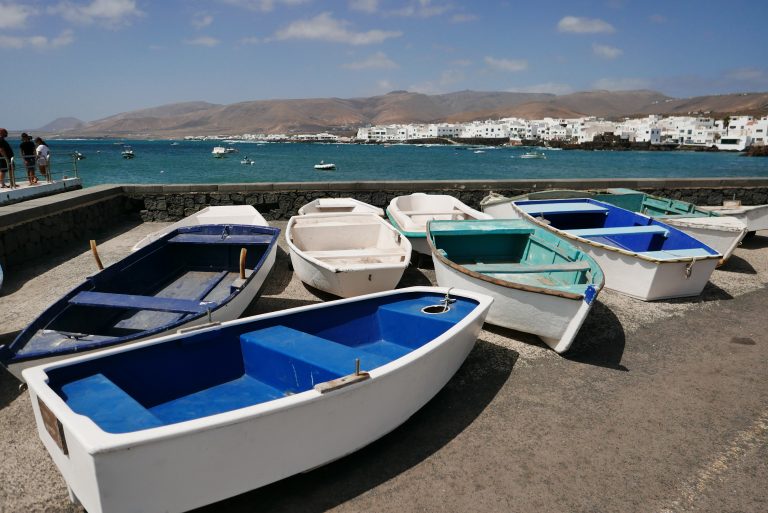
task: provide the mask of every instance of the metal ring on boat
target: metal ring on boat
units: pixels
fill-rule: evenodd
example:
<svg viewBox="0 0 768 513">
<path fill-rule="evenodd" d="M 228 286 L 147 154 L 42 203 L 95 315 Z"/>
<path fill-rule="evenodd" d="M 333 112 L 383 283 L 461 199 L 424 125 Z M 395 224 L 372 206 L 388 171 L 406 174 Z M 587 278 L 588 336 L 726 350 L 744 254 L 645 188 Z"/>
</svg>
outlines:
<svg viewBox="0 0 768 513">
<path fill-rule="evenodd" d="M 451 308 L 447 305 L 443 303 L 440 304 L 430 305 L 422 308 L 420 312 L 431 315 L 440 314 L 448 312 Z"/>
</svg>

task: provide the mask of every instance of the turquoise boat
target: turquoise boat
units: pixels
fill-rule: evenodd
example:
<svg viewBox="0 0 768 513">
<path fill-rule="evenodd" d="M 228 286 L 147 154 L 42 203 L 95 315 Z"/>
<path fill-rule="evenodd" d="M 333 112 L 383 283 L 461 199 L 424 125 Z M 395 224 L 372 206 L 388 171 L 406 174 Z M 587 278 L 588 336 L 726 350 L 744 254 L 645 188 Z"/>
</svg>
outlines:
<svg viewBox="0 0 768 513">
<path fill-rule="evenodd" d="M 431 221 L 428 225 L 428 239 L 438 284 L 445 287 L 452 287 L 479 292 L 495 298 L 486 321 L 492 324 L 537 335 L 556 352 L 562 353 L 568 350 L 604 283 L 603 272 L 595 260 L 566 240 L 528 221 L 520 219 L 495 220 Z"/>
</svg>

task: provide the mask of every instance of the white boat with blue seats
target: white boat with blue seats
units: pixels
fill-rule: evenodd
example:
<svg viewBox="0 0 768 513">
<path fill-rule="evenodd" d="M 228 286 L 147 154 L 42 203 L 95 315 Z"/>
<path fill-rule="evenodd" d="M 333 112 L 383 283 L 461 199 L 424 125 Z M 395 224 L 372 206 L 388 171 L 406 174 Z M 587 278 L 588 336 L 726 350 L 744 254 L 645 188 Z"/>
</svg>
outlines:
<svg viewBox="0 0 768 513">
<path fill-rule="evenodd" d="M 560 354 L 569 350 L 604 283 L 603 271 L 592 258 L 569 242 L 530 221 L 519 219 L 495 220 L 433 221 L 428 224 L 428 234 L 437 283 L 441 286 L 453 287 L 480 292 L 493 297 L 494 301 L 487 318 L 488 323 L 537 335 L 550 347 Z"/>
<path fill-rule="evenodd" d="M 591 199 L 564 199 L 560 200 L 541 200 L 513 201 L 511 205 L 519 217 L 531 220 L 574 243 L 578 248 L 592 256 L 604 270 L 607 288 L 644 300 L 654 300 L 699 295 L 722 257 L 720 253 L 680 230 L 647 216 Z"/>
<path fill-rule="evenodd" d="M 430 287 L 414 287 L 275 312 L 154 339 L 25 370 L 39 436 L 65 480 L 72 499 L 91 513 L 181 512 L 207 505 L 331 462 L 357 450 L 395 429 L 428 402 L 450 379 L 471 351 L 493 299 L 479 293 Z"/>
<path fill-rule="evenodd" d="M 178 228 L 90 277 L 51 305 L 7 346 L 0 346 L 0 363 L 19 379 L 24 368 L 79 353 L 131 342 L 204 323 L 237 319 L 259 293 L 275 261 L 279 229 L 264 226 L 226 225 L 199 225 Z"/>
</svg>

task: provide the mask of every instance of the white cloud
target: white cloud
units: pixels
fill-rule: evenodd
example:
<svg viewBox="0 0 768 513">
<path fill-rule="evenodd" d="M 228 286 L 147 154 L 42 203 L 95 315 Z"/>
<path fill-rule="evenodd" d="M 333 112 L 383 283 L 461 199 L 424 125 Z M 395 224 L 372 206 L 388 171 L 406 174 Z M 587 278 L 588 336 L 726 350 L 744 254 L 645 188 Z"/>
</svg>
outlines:
<svg viewBox="0 0 768 513">
<path fill-rule="evenodd" d="M 650 80 L 639 78 L 604 78 L 597 81 L 592 85 L 594 89 L 614 91 L 625 90 L 633 90 L 648 89 L 650 86 Z"/>
<path fill-rule="evenodd" d="M 528 66 L 528 61 L 521 59 L 517 59 L 513 60 L 509 59 L 503 59 L 486 56 L 483 60 L 489 68 L 496 71 L 513 72 L 517 72 L 525 70 Z"/>
<path fill-rule="evenodd" d="M 568 94 L 574 91 L 570 85 L 561 83 L 548 82 L 522 87 L 515 87 L 507 90 L 511 92 L 540 93 L 546 93 L 558 95 Z"/>
<path fill-rule="evenodd" d="M 37 36 L 19 37 L 0 35 L 0 48 L 13 49 L 33 48 L 36 49 L 53 49 L 69 45 L 74 41 L 74 33 L 70 30 L 65 30 L 58 36 L 52 39 L 45 36 Z"/>
<path fill-rule="evenodd" d="M 12 29 L 21 28 L 25 26 L 28 17 L 36 13 L 34 10 L 26 6 L 13 4 L 0 3 L 0 29 Z"/>
<path fill-rule="evenodd" d="M 746 81 L 760 79 L 765 78 L 765 71 L 755 68 L 741 68 L 732 70 L 726 73 L 726 78 L 731 80 Z"/>
<path fill-rule="evenodd" d="M 211 25 L 214 19 L 212 15 L 200 15 L 192 20 L 192 25 L 196 28 L 200 29 Z"/>
<path fill-rule="evenodd" d="M 218 39 L 208 36 L 201 36 L 196 38 L 184 40 L 184 44 L 199 46 L 214 47 L 220 44 L 220 42 Z"/>
<path fill-rule="evenodd" d="M 364 32 L 353 32 L 348 29 L 349 22 L 335 19 L 328 11 L 311 19 L 295 21 L 276 32 L 273 39 L 280 40 L 312 40 L 360 45 L 380 43 L 388 39 L 402 36 L 402 32 L 396 31 L 372 30 Z"/>
<path fill-rule="evenodd" d="M 594 54 L 602 58 L 611 60 L 616 58 L 620 56 L 623 52 L 621 49 L 605 45 L 593 44 L 592 47 Z"/>
<path fill-rule="evenodd" d="M 458 13 L 460 14 L 455 14 L 451 17 L 451 21 L 455 23 L 459 23 L 468 22 L 474 21 L 478 19 L 478 15 L 463 13 Z"/>
<path fill-rule="evenodd" d="M 399 67 L 395 62 L 388 57 L 382 52 L 378 52 L 361 61 L 343 64 L 342 67 L 353 70 L 368 69 L 391 69 Z"/>
<path fill-rule="evenodd" d="M 453 6 L 449 4 L 432 4 L 431 0 L 415 0 L 408 5 L 400 9 L 394 10 L 389 12 L 390 15 L 406 17 L 410 17 L 427 18 L 441 15 L 449 11 L 453 10 Z"/>
<path fill-rule="evenodd" d="M 289 6 L 300 5 L 306 3 L 311 0 L 220 0 L 225 4 L 231 5 L 255 11 L 266 12 L 273 11 L 277 5 L 285 5 Z"/>
<path fill-rule="evenodd" d="M 558 25 L 558 29 L 560 32 L 584 34 L 589 33 L 612 33 L 616 31 L 613 26 L 603 20 L 570 16 L 566 16 L 559 21 Z"/>
<path fill-rule="evenodd" d="M 362 12 L 373 13 L 377 12 L 379 7 L 379 0 L 349 0 L 349 6 L 351 10 L 362 11 Z"/>
<path fill-rule="evenodd" d="M 382 92 L 386 92 L 394 90 L 395 88 L 391 81 L 383 79 L 378 81 L 377 80 L 376 86 L 377 90 Z"/>
<path fill-rule="evenodd" d="M 144 14 L 136 5 L 135 0 L 93 0 L 88 3 L 75 3 L 68 1 L 61 2 L 57 5 L 49 9 L 49 13 L 58 14 L 70 22 L 86 24 L 93 23 L 102 23 L 108 26 L 115 26 L 129 23 L 134 18 L 143 16 Z"/>
</svg>

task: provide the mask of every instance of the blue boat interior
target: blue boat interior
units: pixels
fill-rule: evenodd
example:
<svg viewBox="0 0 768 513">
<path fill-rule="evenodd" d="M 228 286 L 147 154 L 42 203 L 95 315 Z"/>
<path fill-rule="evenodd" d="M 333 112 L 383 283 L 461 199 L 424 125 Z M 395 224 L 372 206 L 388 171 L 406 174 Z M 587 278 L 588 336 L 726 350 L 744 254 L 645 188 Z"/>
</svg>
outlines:
<svg viewBox="0 0 768 513">
<path fill-rule="evenodd" d="M 679 230 L 647 216 L 592 199 L 565 199 L 563 200 L 544 200 L 516 201 L 515 204 L 525 212 L 555 228 L 566 231 L 574 235 L 606 245 L 658 259 L 677 259 L 683 257 L 705 257 L 714 256 L 718 253 L 694 238 Z"/>
<path fill-rule="evenodd" d="M 434 246 L 442 256 L 466 269 L 509 282 L 583 294 L 587 286 L 602 283 L 602 272 L 596 263 L 573 245 L 547 231 L 525 220 L 504 219 L 499 220 L 445 221 L 432 221 L 429 226 L 429 235 Z"/>
<path fill-rule="evenodd" d="M 255 320 L 210 331 L 189 334 L 180 339 L 138 348 L 127 348 L 119 353 L 48 370 L 48 385 L 77 413 L 86 416 L 106 432 L 123 433 L 167 425 L 239 409 L 311 390 L 315 385 L 355 373 L 357 358 L 363 371 L 369 371 L 387 364 L 421 347 L 447 331 L 475 309 L 477 301 L 458 297 L 447 312 L 435 314 L 421 312 L 424 307 L 441 303 L 444 295 L 425 292 L 407 292 Z"/>
<path fill-rule="evenodd" d="M 125 342 L 164 331 L 204 316 L 230 301 L 248 281 L 250 275 L 260 268 L 279 235 L 277 228 L 242 225 L 200 225 L 178 229 L 91 277 L 52 306 L 17 337 L 10 348 L 17 359 L 31 358 Z M 239 280 L 240 254 L 242 248 L 246 249 L 246 281 Z"/>
</svg>

